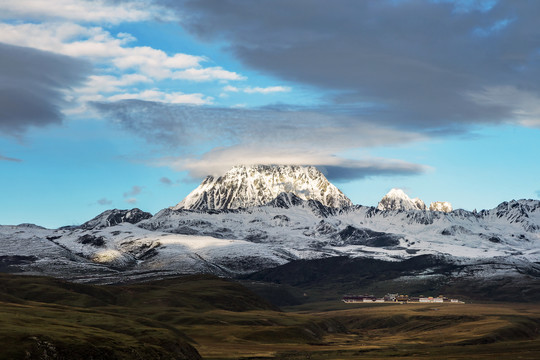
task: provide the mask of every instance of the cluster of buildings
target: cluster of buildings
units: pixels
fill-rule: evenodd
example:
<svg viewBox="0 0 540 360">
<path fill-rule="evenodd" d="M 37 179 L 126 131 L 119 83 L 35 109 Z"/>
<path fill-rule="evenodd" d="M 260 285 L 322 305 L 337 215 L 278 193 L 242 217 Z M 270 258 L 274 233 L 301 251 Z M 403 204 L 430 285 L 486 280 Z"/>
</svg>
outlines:
<svg viewBox="0 0 540 360">
<path fill-rule="evenodd" d="M 345 295 L 342 300 L 346 303 L 464 303 L 457 299 L 450 299 L 441 295 L 437 297 L 426 297 L 422 296 L 416 297 L 409 297 L 408 295 L 392 294 L 387 294 L 381 298 L 376 297 L 373 295 Z"/>
</svg>

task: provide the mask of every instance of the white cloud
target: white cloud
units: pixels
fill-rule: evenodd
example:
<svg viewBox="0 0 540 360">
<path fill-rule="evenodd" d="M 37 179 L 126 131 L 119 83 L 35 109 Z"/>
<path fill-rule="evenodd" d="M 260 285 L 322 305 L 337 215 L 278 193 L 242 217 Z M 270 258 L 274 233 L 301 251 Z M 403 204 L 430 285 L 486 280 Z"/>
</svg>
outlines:
<svg viewBox="0 0 540 360">
<path fill-rule="evenodd" d="M 25 46 L 90 60 L 100 73 L 89 77 L 84 86 L 66 91 L 65 95 L 70 104 L 62 110 L 65 115 L 79 114 L 92 115 L 92 110 L 85 104 L 90 101 L 113 101 L 127 99 L 136 99 L 178 104 L 204 105 L 212 103 L 213 98 L 200 93 L 187 94 L 182 92 L 172 92 L 156 88 L 147 90 L 148 84 L 154 83 L 154 87 L 160 86 L 156 82 L 166 79 L 197 81 L 229 81 L 246 79 L 240 74 L 228 71 L 220 67 L 203 67 L 202 63 L 208 61 L 206 57 L 180 53 L 170 55 L 161 50 L 146 46 L 129 46 L 134 39 L 130 34 L 124 33 L 112 34 L 99 26 L 82 26 L 78 24 L 54 22 L 50 23 L 0 23 L 0 42 L 21 46 Z"/>
<path fill-rule="evenodd" d="M 85 27 L 76 24 L 56 23 L 30 24 L 8 24 L 2 23 L 0 27 L 0 42 L 16 45 L 36 48 L 42 50 L 59 53 L 70 56 L 87 58 L 96 62 L 110 63 L 120 70 L 135 70 L 139 73 L 157 79 L 169 78 L 173 76 L 173 72 L 179 69 L 188 69 L 200 77 L 204 76 L 205 80 L 224 79 L 233 80 L 241 78 L 238 74 L 228 72 L 220 68 L 202 68 L 200 63 L 207 60 L 203 57 L 179 53 L 169 56 L 164 51 L 145 46 L 128 47 L 128 43 L 134 39 L 123 32 L 114 37 L 107 31 L 99 27 Z"/>
<path fill-rule="evenodd" d="M 246 78 L 238 73 L 225 70 L 220 67 L 212 67 L 208 68 L 191 68 L 181 71 L 177 71 L 172 74 L 172 79 L 179 79 L 197 81 L 222 80 L 245 80 Z"/>
<path fill-rule="evenodd" d="M 232 85 L 228 85 L 223 88 L 223 91 L 228 92 L 238 92 L 241 90 L 237 87 L 231 86 Z"/>
<path fill-rule="evenodd" d="M 154 89 L 152 90 L 146 90 L 136 93 L 126 93 L 118 94 L 105 98 L 109 101 L 117 101 L 129 99 L 134 99 L 150 101 L 156 101 L 175 104 L 185 104 L 198 105 L 211 104 L 213 99 L 212 97 L 207 97 L 200 93 L 186 94 L 178 92 L 167 93 Z M 101 100 L 100 98 L 95 100 Z"/>
<path fill-rule="evenodd" d="M 162 7 L 157 6 L 150 1 L 142 0 L 125 1 L 118 3 L 102 0 L 94 0 L 90 1 L 80 0 L 56 0 L 52 1 L 34 0 L 0 0 L 0 19 L 57 19 L 69 19 L 70 21 L 93 22 L 105 22 L 112 23 L 129 22 L 147 20 L 155 18 L 166 19 L 172 20 L 174 17 L 171 12 Z"/>
<path fill-rule="evenodd" d="M 258 146 L 241 145 L 225 148 L 216 148 L 197 158 L 192 157 L 166 158 L 161 159 L 158 165 L 165 165 L 179 171 L 189 171 L 190 176 L 197 178 L 204 177 L 208 175 L 220 176 L 233 166 L 241 164 L 246 165 L 268 164 L 285 165 L 310 165 L 322 168 L 340 168 L 342 172 L 347 172 L 354 175 L 341 175 L 342 178 L 351 177 L 349 178 L 378 175 L 399 174 L 412 174 L 425 172 L 431 170 L 429 166 L 421 165 L 395 159 L 367 157 L 361 160 L 353 160 L 335 155 L 324 149 L 319 150 L 300 147 L 276 148 L 262 148 Z"/>
<path fill-rule="evenodd" d="M 223 91 L 228 92 L 242 92 L 250 94 L 258 93 L 261 94 L 266 94 L 280 92 L 290 92 L 292 88 L 285 86 L 280 86 L 258 87 L 249 87 L 251 86 L 241 88 L 228 85 L 223 88 Z"/>
<path fill-rule="evenodd" d="M 246 87 L 243 91 L 246 93 L 258 93 L 265 94 L 279 92 L 290 92 L 291 88 L 290 87 L 280 86 L 270 86 L 268 87 Z"/>
<path fill-rule="evenodd" d="M 93 75 L 89 77 L 86 83 L 84 88 L 76 89 L 82 93 L 96 93 L 101 92 L 105 93 L 116 92 L 120 92 L 122 87 L 133 85 L 139 83 L 150 83 L 153 81 L 146 76 L 139 74 L 125 74 L 120 77 L 109 75 Z"/>
</svg>

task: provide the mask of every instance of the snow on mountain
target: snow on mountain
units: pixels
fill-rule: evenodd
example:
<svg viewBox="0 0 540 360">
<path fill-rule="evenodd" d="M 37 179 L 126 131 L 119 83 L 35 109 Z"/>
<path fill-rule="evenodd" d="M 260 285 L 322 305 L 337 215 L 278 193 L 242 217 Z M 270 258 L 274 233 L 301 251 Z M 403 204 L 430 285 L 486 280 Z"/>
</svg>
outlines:
<svg viewBox="0 0 540 360">
<path fill-rule="evenodd" d="M 447 202 L 442 202 L 438 201 L 436 202 L 432 202 L 429 207 L 429 210 L 432 211 L 447 212 L 451 212 L 453 209 L 451 203 Z"/>
<path fill-rule="evenodd" d="M 418 198 L 410 199 L 409 197 L 403 190 L 394 188 L 387 193 L 381 200 L 378 204 L 377 209 L 382 211 L 395 210 L 425 210 L 426 206 L 424 202 Z"/>
<path fill-rule="evenodd" d="M 136 280 L 188 273 L 209 273 L 226 276 L 248 273 L 303 259 L 316 259 L 339 256 L 400 261 L 420 255 L 435 255 L 459 266 L 459 272 L 451 276 L 499 276 L 503 270 L 515 277 L 540 271 L 540 200 L 514 200 L 502 203 L 494 209 L 471 212 L 463 210 L 446 211 L 452 206 L 447 203 L 432 203 L 429 212 L 421 200 L 409 198 L 402 190 L 394 189 L 383 198 L 377 207 L 350 206 L 350 201 L 315 168 L 291 166 L 238 166 L 216 180 L 210 177 L 176 207 L 164 209 L 152 216 L 139 210 L 108 210 L 81 226 L 51 230 L 32 225 L 0 226 L 0 271 L 21 272 L 58 276 L 78 281 L 109 282 Z"/>
<path fill-rule="evenodd" d="M 152 214 L 144 212 L 137 208 L 134 208 L 130 210 L 120 210 L 116 209 L 108 210 L 104 212 L 80 226 L 81 228 L 89 230 L 94 229 L 98 229 L 102 228 L 116 225 L 121 223 L 126 222 L 134 224 L 146 219 L 151 218 Z"/>
<path fill-rule="evenodd" d="M 123 222 L 113 226 L 54 230 L 25 226 L 0 226 L 0 239 L 1 243 L 0 266 L 10 271 L 53 275 L 78 281 L 115 282 L 189 273 L 209 273 L 228 276 L 256 271 L 301 259 L 314 259 L 337 256 L 374 258 L 389 261 L 399 261 L 420 255 L 434 254 L 460 265 L 461 273 L 465 274 L 464 266 L 468 268 L 467 276 L 486 276 L 494 266 L 498 269 L 494 274 L 499 274 L 505 268 L 508 274 L 528 268 L 533 269 L 540 260 L 540 201 L 522 200 L 501 204 L 497 208 L 476 213 L 459 210 L 448 213 L 416 210 L 402 211 L 381 211 L 371 207 L 356 206 L 343 209 L 327 208 L 313 200 L 303 200 L 290 195 L 280 195 L 279 200 L 263 206 L 242 209 L 208 210 L 164 209 L 152 217 L 134 224 Z"/>
<path fill-rule="evenodd" d="M 340 208 L 353 205 L 352 203 L 343 193 L 327 180 L 321 172 L 312 166 L 274 165 L 254 165 L 252 166 L 236 166 L 220 177 L 216 178 L 209 176 L 192 192 L 181 202 L 172 208 L 175 209 L 205 210 L 236 209 L 263 205 L 273 201 L 280 193 L 290 193 L 303 200 L 316 200 L 325 206 L 335 208 Z"/>
</svg>

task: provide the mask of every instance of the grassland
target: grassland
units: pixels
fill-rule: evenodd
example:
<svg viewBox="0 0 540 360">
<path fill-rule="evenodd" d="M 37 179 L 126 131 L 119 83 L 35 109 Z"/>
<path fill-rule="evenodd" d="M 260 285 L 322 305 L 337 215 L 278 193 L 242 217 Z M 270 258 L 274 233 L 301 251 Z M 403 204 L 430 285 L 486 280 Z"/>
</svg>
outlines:
<svg viewBox="0 0 540 360">
<path fill-rule="evenodd" d="M 378 304 L 345 304 L 338 301 L 314 302 L 278 309 L 239 284 L 208 276 L 195 276 L 122 286 L 98 286 L 74 284 L 54 279 L 0 274 L 0 359 L 200 359 L 383 359 L 387 358 L 402 359 L 538 359 L 540 352 L 540 305 L 503 303 L 487 304 L 414 304 L 408 305 Z"/>
</svg>

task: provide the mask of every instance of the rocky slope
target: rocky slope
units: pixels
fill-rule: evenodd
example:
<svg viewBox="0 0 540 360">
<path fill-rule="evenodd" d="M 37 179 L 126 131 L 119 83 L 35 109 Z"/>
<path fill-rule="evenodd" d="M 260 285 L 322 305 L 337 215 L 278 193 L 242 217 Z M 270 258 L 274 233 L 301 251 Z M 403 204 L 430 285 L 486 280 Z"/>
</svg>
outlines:
<svg viewBox="0 0 540 360">
<path fill-rule="evenodd" d="M 255 165 L 253 166 L 236 166 L 220 177 L 216 178 L 209 176 L 191 193 L 181 202 L 172 208 L 176 210 L 183 209 L 197 210 L 246 208 L 263 205 L 269 203 L 282 193 L 292 194 L 304 200 L 316 200 L 325 206 L 336 208 L 351 206 L 351 202 L 342 192 L 329 182 L 321 172 L 314 167 L 265 165 Z"/>
<path fill-rule="evenodd" d="M 134 224 L 146 219 L 152 218 L 152 213 L 144 212 L 137 208 L 129 210 L 117 210 L 119 209 L 108 210 L 104 212 L 80 226 L 80 228 L 88 230 L 99 229 L 116 225 L 125 222 Z"/>
</svg>

